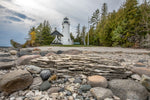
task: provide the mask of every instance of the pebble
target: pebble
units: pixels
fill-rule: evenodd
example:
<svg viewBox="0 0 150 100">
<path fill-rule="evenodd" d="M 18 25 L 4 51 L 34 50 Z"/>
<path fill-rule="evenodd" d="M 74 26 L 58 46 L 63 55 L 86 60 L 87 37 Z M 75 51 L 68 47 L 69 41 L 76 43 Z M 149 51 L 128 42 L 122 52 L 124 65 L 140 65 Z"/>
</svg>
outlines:
<svg viewBox="0 0 150 100">
<path fill-rule="evenodd" d="M 41 72 L 41 68 L 38 67 L 34 65 L 27 65 L 26 68 L 30 73 L 35 74 L 39 74 Z"/>
<path fill-rule="evenodd" d="M 47 94 L 58 93 L 60 89 L 60 88 L 61 87 L 54 87 L 50 88 L 47 92 L 49 93 Z"/>
<path fill-rule="evenodd" d="M 15 97 L 11 97 L 10 100 L 15 100 Z"/>
<path fill-rule="evenodd" d="M 47 80 L 50 76 L 51 74 L 50 70 L 45 70 L 41 71 L 40 75 L 43 81 Z"/>
<path fill-rule="evenodd" d="M 40 91 L 44 91 L 49 89 L 51 87 L 51 83 L 50 85 L 49 81 L 46 81 L 42 83 L 40 87 Z"/>
<path fill-rule="evenodd" d="M 79 78 L 77 78 L 72 82 L 77 83 L 82 83 L 82 80 Z"/>
<path fill-rule="evenodd" d="M 33 97 L 34 95 L 35 94 L 31 91 L 30 91 L 24 96 L 29 97 Z"/>
<path fill-rule="evenodd" d="M 70 97 L 69 95 L 68 100 L 74 100 L 74 99 L 71 95 Z"/>
<path fill-rule="evenodd" d="M 69 82 L 73 83 L 75 79 L 73 78 L 69 78 L 69 80 L 68 78 Z"/>
<path fill-rule="evenodd" d="M 69 84 L 66 88 L 66 90 L 73 92 L 74 90 L 74 86 L 70 85 Z"/>
<path fill-rule="evenodd" d="M 134 74 L 130 77 L 133 79 L 140 81 L 141 79 L 141 78 L 138 74 Z"/>
<path fill-rule="evenodd" d="M 66 96 L 71 96 L 73 94 L 69 91 L 67 91 L 66 94 Z"/>
<path fill-rule="evenodd" d="M 80 90 L 85 92 L 90 90 L 91 89 L 91 85 L 81 85 Z"/>
<path fill-rule="evenodd" d="M 74 92 L 72 96 L 75 98 L 76 98 L 77 94 L 75 93 Z"/>
</svg>

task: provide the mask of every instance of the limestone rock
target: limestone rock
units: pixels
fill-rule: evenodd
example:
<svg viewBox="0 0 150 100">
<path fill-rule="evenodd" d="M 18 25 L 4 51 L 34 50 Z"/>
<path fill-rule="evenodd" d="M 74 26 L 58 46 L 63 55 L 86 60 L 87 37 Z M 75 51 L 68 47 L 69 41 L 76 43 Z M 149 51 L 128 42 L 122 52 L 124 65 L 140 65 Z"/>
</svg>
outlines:
<svg viewBox="0 0 150 100">
<path fill-rule="evenodd" d="M 141 67 L 134 67 L 130 70 L 133 72 L 142 76 L 143 74 L 149 76 L 150 76 L 150 69 L 149 68 Z"/>
<path fill-rule="evenodd" d="M 92 75 L 94 76 L 89 76 L 88 79 L 88 84 L 89 84 L 93 87 L 102 87 L 106 88 L 108 84 L 106 78 L 103 77 L 98 75 Z"/>
<path fill-rule="evenodd" d="M 150 77 L 146 76 L 147 75 L 142 75 L 142 78 L 140 82 L 142 85 L 150 91 Z"/>
<path fill-rule="evenodd" d="M 98 100 L 104 100 L 105 98 L 109 98 L 113 97 L 113 94 L 111 90 L 100 87 L 94 87 L 96 88 L 92 88 L 90 91 L 92 95 L 93 94 L 94 97 Z"/>
<path fill-rule="evenodd" d="M 18 57 L 17 64 L 18 65 L 24 65 L 28 64 L 30 60 L 41 57 L 40 55 L 26 55 L 24 56 L 23 56 L 19 58 Z"/>
<path fill-rule="evenodd" d="M 115 80 L 111 80 L 109 83 L 109 87 L 112 91 L 114 94 L 114 95 L 118 96 L 121 100 L 128 100 L 126 99 L 133 100 L 147 100 L 148 94 L 148 93 L 145 87 L 143 86 L 139 83 L 132 80 L 127 80 L 117 79 L 113 79 Z"/>
<path fill-rule="evenodd" d="M 11 62 L 6 62 L 8 63 L 4 62 L 0 62 L 0 70 L 9 69 L 10 69 L 15 66 L 15 62 L 13 61 Z"/>
<path fill-rule="evenodd" d="M 8 53 L 4 53 L 0 52 L 0 57 L 9 57 L 12 56 Z"/>
<path fill-rule="evenodd" d="M 39 74 L 41 72 L 41 68 L 38 67 L 33 65 L 27 65 L 26 68 L 30 73 L 35 74 Z"/>
<path fill-rule="evenodd" d="M 33 80 L 33 78 L 29 72 L 24 70 L 17 70 L 12 72 L 11 72 L 7 74 L 6 74 L 3 76 L 2 77 L 0 80 L 0 90 L 9 94 L 15 91 L 22 90 L 26 88 L 32 84 Z"/>
</svg>

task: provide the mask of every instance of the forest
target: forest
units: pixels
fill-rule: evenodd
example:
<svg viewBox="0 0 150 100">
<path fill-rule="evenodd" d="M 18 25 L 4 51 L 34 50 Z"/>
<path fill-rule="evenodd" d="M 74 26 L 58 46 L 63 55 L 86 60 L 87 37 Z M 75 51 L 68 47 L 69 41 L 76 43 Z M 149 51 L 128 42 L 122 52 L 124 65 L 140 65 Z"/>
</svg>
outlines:
<svg viewBox="0 0 150 100">
<path fill-rule="evenodd" d="M 122 5 L 118 11 L 114 11 L 110 13 L 107 12 L 108 7 L 106 3 L 104 3 L 100 11 L 98 8 L 93 14 L 90 20 L 89 40 L 89 42 L 90 45 L 104 46 L 112 46 L 131 47 L 146 47 L 150 46 L 149 42 L 150 36 L 149 37 L 150 31 L 150 2 L 149 2 L 145 0 L 142 4 L 138 4 L 138 1 L 136 0 L 126 0 L 126 2 Z"/>
</svg>

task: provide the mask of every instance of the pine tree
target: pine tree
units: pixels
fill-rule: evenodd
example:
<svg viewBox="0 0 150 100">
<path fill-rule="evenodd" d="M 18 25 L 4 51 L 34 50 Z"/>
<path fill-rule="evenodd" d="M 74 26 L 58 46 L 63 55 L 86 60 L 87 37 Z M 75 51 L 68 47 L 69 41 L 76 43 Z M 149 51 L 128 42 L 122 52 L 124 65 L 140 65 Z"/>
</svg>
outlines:
<svg viewBox="0 0 150 100">
<path fill-rule="evenodd" d="M 36 29 L 36 43 L 40 45 L 50 45 L 54 38 L 55 37 L 51 36 L 51 27 L 48 21 L 45 20 L 42 24 L 41 22 L 40 24 Z"/>
<path fill-rule="evenodd" d="M 76 31 L 77 35 L 74 41 L 75 42 L 79 42 L 81 45 L 82 40 L 81 39 L 81 35 L 80 24 L 78 24 L 77 27 L 77 33 Z"/>
<path fill-rule="evenodd" d="M 94 27 L 96 27 L 100 19 L 100 12 L 98 8 L 93 14 L 90 20 L 90 24 Z"/>
</svg>

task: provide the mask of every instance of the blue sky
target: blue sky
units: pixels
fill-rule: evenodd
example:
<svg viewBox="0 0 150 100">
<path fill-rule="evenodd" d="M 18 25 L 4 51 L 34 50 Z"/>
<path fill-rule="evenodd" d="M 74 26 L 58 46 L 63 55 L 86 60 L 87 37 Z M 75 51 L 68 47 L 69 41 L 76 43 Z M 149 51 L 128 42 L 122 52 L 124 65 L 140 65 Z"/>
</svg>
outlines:
<svg viewBox="0 0 150 100">
<path fill-rule="evenodd" d="M 103 3 L 107 3 L 108 5 L 108 11 L 110 12 L 119 8 L 125 0 L 0 0 L 0 46 L 10 46 L 10 39 L 12 39 L 20 43 L 24 43 L 26 38 L 28 37 L 28 33 L 29 29 L 33 26 L 35 26 L 35 27 L 45 20 L 48 20 L 53 29 L 56 27 L 61 33 L 61 27 L 62 21 L 65 16 L 69 17 L 71 24 L 71 33 L 72 31 L 75 35 L 77 23 L 80 23 L 82 27 L 83 25 L 87 26 L 88 19 L 97 8 L 99 9 L 101 8 Z M 139 0 L 140 2 L 143 0 Z"/>
</svg>

